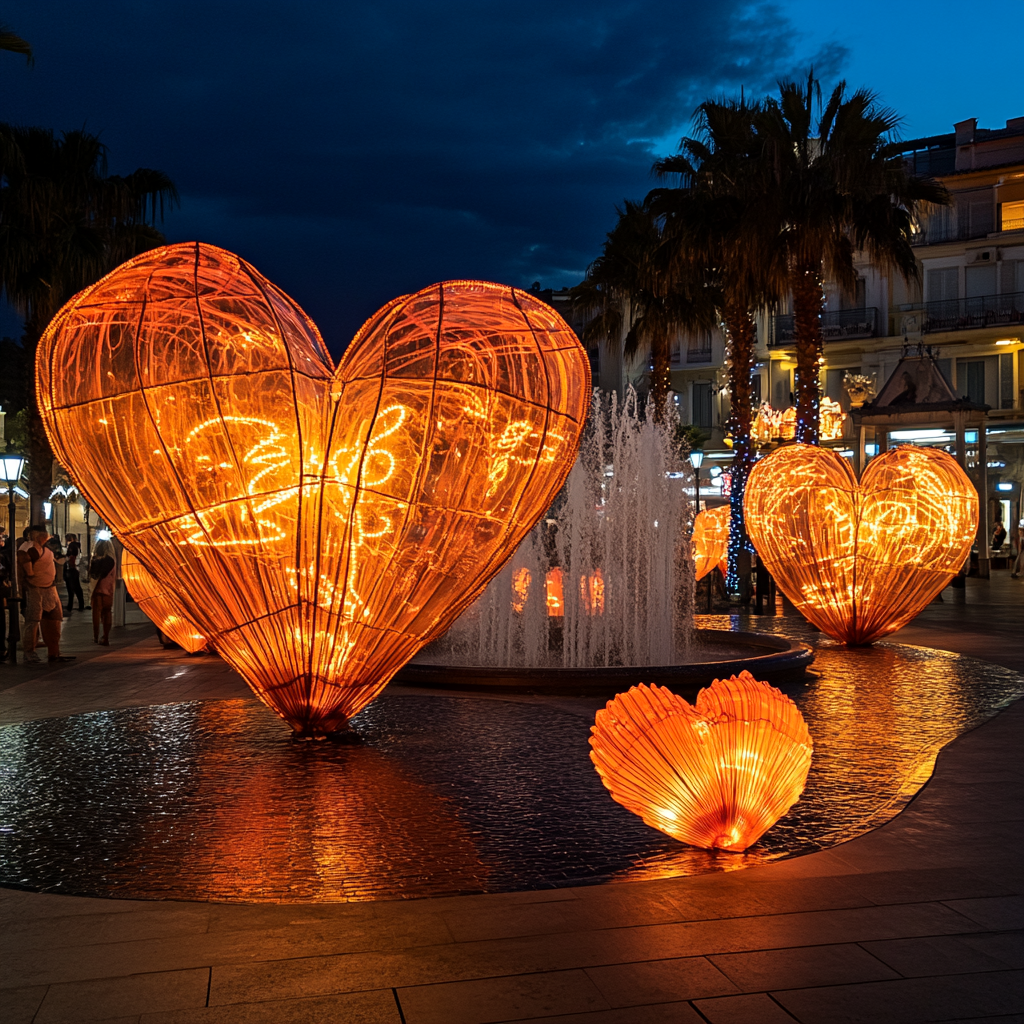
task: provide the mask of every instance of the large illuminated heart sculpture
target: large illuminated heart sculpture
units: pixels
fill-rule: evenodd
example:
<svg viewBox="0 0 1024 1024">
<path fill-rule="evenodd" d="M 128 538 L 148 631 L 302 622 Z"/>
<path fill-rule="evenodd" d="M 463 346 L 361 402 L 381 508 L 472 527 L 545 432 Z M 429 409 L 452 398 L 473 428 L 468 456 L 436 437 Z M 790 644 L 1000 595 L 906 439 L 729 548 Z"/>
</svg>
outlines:
<svg viewBox="0 0 1024 1024">
<path fill-rule="evenodd" d="M 695 518 L 692 541 L 696 580 L 701 580 L 716 568 L 720 569 L 723 575 L 727 574 L 728 560 L 728 546 L 731 518 L 731 507 L 727 504 L 699 512 Z"/>
<path fill-rule="evenodd" d="M 964 565 L 977 532 L 978 498 L 970 479 L 950 455 L 938 449 L 900 446 L 870 460 L 859 484 L 847 460 L 832 451 L 813 446 L 797 445 L 780 448 L 757 463 L 748 480 L 743 500 L 747 529 L 757 551 L 781 589 L 806 618 L 827 634 L 850 645 L 864 645 L 901 628 L 921 611 Z"/>
<path fill-rule="evenodd" d="M 293 301 L 233 253 L 191 242 L 153 250 L 125 264 L 65 305 L 38 346 L 38 399 L 54 450 L 90 503 L 260 697 L 301 734 L 319 736 L 342 728 L 422 645 L 439 635 L 476 598 L 550 504 L 574 460 L 590 400 L 589 361 L 574 334 L 549 305 L 512 288 L 482 282 L 448 282 L 393 300 L 360 328 L 336 371 L 314 324 Z"/>
<path fill-rule="evenodd" d="M 209 640 L 180 611 L 178 603 L 129 550 L 125 549 L 122 554 L 120 570 L 128 591 L 141 610 L 167 638 L 191 654 L 197 653 L 209 647 Z"/>
</svg>

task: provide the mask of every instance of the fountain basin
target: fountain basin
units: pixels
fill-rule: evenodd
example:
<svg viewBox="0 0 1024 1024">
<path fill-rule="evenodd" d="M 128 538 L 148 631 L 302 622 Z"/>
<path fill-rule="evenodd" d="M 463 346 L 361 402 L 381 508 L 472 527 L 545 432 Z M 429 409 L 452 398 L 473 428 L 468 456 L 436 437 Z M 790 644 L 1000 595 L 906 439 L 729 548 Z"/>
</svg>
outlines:
<svg viewBox="0 0 1024 1024">
<path fill-rule="evenodd" d="M 691 695 L 717 678 L 723 678 L 747 670 L 757 678 L 775 685 L 799 680 L 814 659 L 813 649 L 802 642 L 757 632 L 710 629 L 695 629 L 692 634 L 694 660 L 680 665 L 564 668 L 560 666 L 521 668 L 430 664 L 413 660 L 397 673 L 393 681 L 402 685 L 466 691 L 535 693 L 565 696 L 612 696 L 642 682 L 663 685 L 684 696 Z"/>
</svg>

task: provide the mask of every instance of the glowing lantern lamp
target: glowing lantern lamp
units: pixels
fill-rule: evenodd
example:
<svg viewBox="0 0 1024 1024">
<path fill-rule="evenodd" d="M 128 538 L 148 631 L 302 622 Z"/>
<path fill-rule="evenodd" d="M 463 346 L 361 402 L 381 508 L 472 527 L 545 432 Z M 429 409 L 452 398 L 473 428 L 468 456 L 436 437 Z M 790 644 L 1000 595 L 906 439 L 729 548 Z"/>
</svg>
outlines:
<svg viewBox="0 0 1024 1024">
<path fill-rule="evenodd" d="M 726 680 L 717 680 L 699 693 L 694 706 L 664 687 L 642 684 L 616 696 L 597 716 L 591 731 L 591 760 L 613 798 L 648 824 L 689 845 L 735 851 L 746 850 L 782 817 L 802 794 L 812 758 L 812 740 L 799 710 L 786 695 L 745 671 Z"/>
<path fill-rule="evenodd" d="M 421 646 L 442 633 L 483 589 L 550 504 L 574 461 L 591 396 L 587 354 L 565 322 L 541 300 L 509 287 L 474 281 L 446 282 L 394 300 L 363 324 L 336 370 L 314 324 L 293 301 L 241 259 L 213 246 L 188 242 L 144 252 L 71 300 L 52 321 L 37 350 L 38 398 L 51 444 L 89 502 L 141 558 L 180 608 L 263 700 L 302 735 L 319 737 L 342 728 Z"/>
<path fill-rule="evenodd" d="M 190 653 L 196 653 L 208 647 L 208 639 L 178 610 L 175 600 L 134 555 L 125 548 L 121 561 L 121 574 L 128 590 L 142 611 L 166 637 Z"/>
<path fill-rule="evenodd" d="M 692 539 L 696 576 L 696 580 L 701 580 L 717 567 L 725 574 L 728 566 L 728 543 L 731 517 L 729 504 L 702 511 L 695 518 Z"/>
<path fill-rule="evenodd" d="M 836 453 L 815 446 L 795 445 L 781 448 L 758 462 L 750 475 L 744 497 L 745 524 L 756 549 L 782 591 L 807 619 L 827 634 L 850 645 L 863 645 L 897 630 L 916 616 L 949 582 L 967 560 L 977 530 L 978 496 L 967 475 L 947 452 L 932 448 L 901 446 L 871 460 L 858 483 L 848 461 Z"/>
</svg>

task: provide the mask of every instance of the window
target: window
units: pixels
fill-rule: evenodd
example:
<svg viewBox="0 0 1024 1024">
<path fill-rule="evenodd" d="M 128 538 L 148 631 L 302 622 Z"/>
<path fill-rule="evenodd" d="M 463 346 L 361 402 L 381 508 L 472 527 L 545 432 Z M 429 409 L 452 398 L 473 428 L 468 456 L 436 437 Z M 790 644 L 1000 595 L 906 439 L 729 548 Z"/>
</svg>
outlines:
<svg viewBox="0 0 1024 1024">
<path fill-rule="evenodd" d="M 856 374 L 860 373 L 860 368 L 826 369 L 826 379 L 825 396 L 834 401 L 839 402 L 844 410 L 848 410 L 849 406 L 848 396 L 843 387 L 842 382 L 844 377 L 847 373 Z"/>
<path fill-rule="evenodd" d="M 692 390 L 693 424 L 703 429 L 712 428 L 712 400 L 710 383 L 693 383 Z"/>
<path fill-rule="evenodd" d="M 751 405 L 756 408 L 761 403 L 762 397 L 762 377 L 760 372 L 756 370 L 752 372 L 751 381 Z"/>
<path fill-rule="evenodd" d="M 1013 355 L 1009 353 L 1002 353 L 999 357 L 1000 407 L 1004 409 L 1012 409 L 1014 405 L 1013 372 Z"/>
<path fill-rule="evenodd" d="M 996 295 L 996 278 L 997 268 L 994 264 L 977 266 L 968 266 L 965 270 L 965 294 L 967 298 Z"/>
<path fill-rule="evenodd" d="M 792 390 L 791 379 L 791 371 L 781 371 L 781 377 L 776 379 L 774 387 L 774 397 L 771 403 L 775 409 L 784 409 L 791 404 L 791 394 Z"/>
<path fill-rule="evenodd" d="M 1003 260 L 1000 266 L 1000 294 L 1006 294 L 1020 292 L 1024 292 L 1024 260 Z"/>
<path fill-rule="evenodd" d="M 949 268 L 928 270 L 926 276 L 927 302 L 933 302 L 959 299 L 959 270 L 956 266 Z"/>
<path fill-rule="evenodd" d="M 845 292 L 840 295 L 840 310 L 853 309 L 861 309 L 866 307 L 866 278 L 860 277 L 856 279 L 856 284 L 852 294 L 848 295 Z"/>
<path fill-rule="evenodd" d="M 957 370 L 957 390 L 971 401 L 977 404 L 985 404 L 985 364 L 983 360 L 962 361 L 958 361 Z"/>
<path fill-rule="evenodd" d="M 1001 218 L 1000 229 L 1004 231 L 1009 230 L 1017 230 L 1024 229 L 1024 201 L 1001 203 Z"/>
</svg>

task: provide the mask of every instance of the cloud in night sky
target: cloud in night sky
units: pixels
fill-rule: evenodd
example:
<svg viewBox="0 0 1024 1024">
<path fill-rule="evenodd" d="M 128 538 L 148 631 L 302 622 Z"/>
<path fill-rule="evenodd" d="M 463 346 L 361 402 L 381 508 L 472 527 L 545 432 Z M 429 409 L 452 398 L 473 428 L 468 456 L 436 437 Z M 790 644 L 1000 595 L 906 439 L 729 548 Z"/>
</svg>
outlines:
<svg viewBox="0 0 1024 1024">
<path fill-rule="evenodd" d="M 578 281 L 614 221 L 614 204 L 647 193 L 654 154 L 668 152 L 688 126 L 694 106 L 709 95 L 766 91 L 783 74 L 805 72 L 811 61 L 827 82 L 839 71 L 846 52 L 834 43 L 812 53 L 779 8 L 724 0 L 716 4 L 644 0 L 430 4 L 390 0 L 372 5 L 166 2 L 83 4 L 78 0 L 35 0 L 4 5 L 3 20 L 34 45 L 37 66 L 28 71 L 21 57 L 0 54 L 0 117 L 16 122 L 99 132 L 109 148 L 113 173 L 148 165 L 168 172 L 182 192 L 182 206 L 163 225 L 170 240 L 201 239 L 236 250 L 296 298 L 318 322 L 336 353 L 376 307 L 398 294 L 450 277 L 480 277 L 527 287 L 534 279 L 554 288 Z"/>
</svg>

